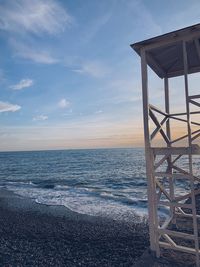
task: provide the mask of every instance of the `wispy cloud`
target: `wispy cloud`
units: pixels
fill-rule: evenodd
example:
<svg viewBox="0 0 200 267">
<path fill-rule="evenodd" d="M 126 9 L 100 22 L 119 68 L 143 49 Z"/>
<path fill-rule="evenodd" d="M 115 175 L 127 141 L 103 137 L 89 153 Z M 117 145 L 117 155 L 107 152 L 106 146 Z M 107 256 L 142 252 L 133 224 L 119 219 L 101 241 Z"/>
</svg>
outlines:
<svg viewBox="0 0 200 267">
<path fill-rule="evenodd" d="M 3 69 L 0 68 L 0 82 L 6 81 L 5 80 L 5 75 Z"/>
<path fill-rule="evenodd" d="M 100 62 L 94 61 L 89 61 L 91 62 L 87 62 L 80 64 L 80 66 L 72 70 L 75 72 L 82 74 L 84 74 L 92 76 L 98 78 L 104 77 L 104 76 L 110 72 L 109 68 Z"/>
<path fill-rule="evenodd" d="M 182 6 L 177 10 L 176 9 L 175 15 L 170 16 L 169 23 L 168 23 L 165 25 L 166 31 L 172 31 L 173 29 L 176 30 L 176 29 L 186 27 L 190 25 L 199 23 L 200 11 L 199 5 L 199 1 L 194 1 L 192 4 L 188 5 L 188 7 L 186 9 L 184 5 Z"/>
<path fill-rule="evenodd" d="M 125 1 L 125 2 L 128 6 L 129 11 L 131 15 L 134 19 L 133 21 L 134 21 L 133 29 L 141 30 L 146 33 L 146 37 L 152 37 L 153 35 L 157 35 L 162 34 L 162 30 L 161 26 L 156 20 L 156 18 L 151 12 L 142 0 L 137 0 L 135 1 Z"/>
<path fill-rule="evenodd" d="M 40 49 L 33 48 L 30 44 L 29 46 L 19 42 L 11 38 L 10 43 L 14 50 L 15 56 L 20 57 L 24 59 L 32 61 L 36 63 L 49 64 L 53 64 L 58 63 L 59 60 L 50 55 L 50 52 L 46 50 L 44 51 L 43 51 Z"/>
<path fill-rule="evenodd" d="M 105 26 L 110 19 L 112 14 L 113 13 L 109 12 L 100 17 L 95 17 L 95 18 L 90 25 L 86 25 L 85 31 L 83 32 L 82 37 L 82 41 L 86 43 L 90 42 L 95 36 L 103 26 Z"/>
<path fill-rule="evenodd" d="M 70 106 L 70 102 L 64 98 L 62 99 L 58 102 L 58 106 L 61 108 L 68 108 Z"/>
<path fill-rule="evenodd" d="M 104 112 L 102 110 L 98 110 L 94 113 L 96 114 L 100 114 Z"/>
<path fill-rule="evenodd" d="M 21 106 L 15 104 L 7 103 L 9 102 L 4 102 L 0 101 L 0 113 L 5 112 L 15 112 L 21 109 Z"/>
<path fill-rule="evenodd" d="M 20 33 L 21 32 L 25 32 L 37 34 L 47 33 L 50 34 L 54 34 L 58 32 L 63 31 L 65 27 L 71 25 L 73 18 L 69 14 L 57 1 L 51 0 L 34 0 L 30 1 L 22 0 L 16 0 L 14 1 L 1 1 L 0 14 L 0 29 L 7 31 Z"/>
<path fill-rule="evenodd" d="M 44 121 L 48 119 L 48 116 L 44 115 L 39 115 L 35 117 L 33 117 L 33 121 Z"/>
<path fill-rule="evenodd" d="M 29 79 L 23 79 L 21 80 L 20 81 L 20 82 L 14 85 L 11 85 L 10 88 L 14 90 L 21 90 L 25 88 L 31 87 L 33 84 L 33 80 Z"/>
</svg>

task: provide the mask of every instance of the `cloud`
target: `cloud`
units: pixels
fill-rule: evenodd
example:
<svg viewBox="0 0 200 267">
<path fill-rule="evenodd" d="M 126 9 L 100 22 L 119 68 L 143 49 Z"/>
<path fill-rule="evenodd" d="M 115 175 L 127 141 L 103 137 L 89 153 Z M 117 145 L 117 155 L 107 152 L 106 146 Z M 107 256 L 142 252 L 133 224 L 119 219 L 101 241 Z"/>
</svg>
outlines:
<svg viewBox="0 0 200 267">
<path fill-rule="evenodd" d="M 98 110 L 94 113 L 96 114 L 100 114 L 104 112 L 102 110 Z"/>
<path fill-rule="evenodd" d="M 35 117 L 34 116 L 33 121 L 44 121 L 48 119 L 48 116 L 44 115 L 39 115 Z"/>
<path fill-rule="evenodd" d="M 156 18 L 149 9 L 147 5 L 145 5 L 144 1 L 140 0 L 135 0 L 137 1 L 125 1 L 126 4 L 130 13 L 128 14 L 130 15 L 134 18 L 133 23 L 134 21 L 133 29 L 137 30 L 138 32 L 139 33 L 135 32 L 135 34 L 140 34 L 142 28 L 142 32 L 144 32 L 146 36 L 146 37 L 150 37 L 162 34 L 162 30 L 161 25 L 157 22 Z"/>
<path fill-rule="evenodd" d="M 70 106 L 70 102 L 64 98 L 62 99 L 58 102 L 58 106 L 61 108 L 66 108 Z"/>
<path fill-rule="evenodd" d="M 95 62 L 90 61 L 92 62 L 88 62 L 81 64 L 79 68 L 75 69 L 73 69 L 73 71 L 81 74 L 84 74 L 92 76 L 96 78 L 100 78 L 105 76 L 109 71 L 108 67 L 107 67 L 103 64 L 99 62 L 93 61 Z"/>
<path fill-rule="evenodd" d="M 51 0 L 34 0 L 30 1 L 24 0 L 17 0 L 13 1 L 3 1 L 4 3 L 1 2 L 0 9 L 0 29 L 11 32 L 15 32 L 19 33 L 24 32 L 33 33 L 39 35 L 44 33 L 51 34 L 55 34 L 64 30 L 66 26 L 70 26 L 73 21 L 73 19 L 68 13 L 57 1 Z"/>
<path fill-rule="evenodd" d="M 13 47 L 15 51 L 15 55 L 22 58 L 29 60 L 30 60 L 36 63 L 49 64 L 53 64 L 58 63 L 59 60 L 55 58 L 50 55 L 49 51 L 42 51 L 41 49 L 33 48 L 30 44 L 29 46 L 16 41 L 13 39 L 11 39 L 10 42 L 11 46 Z"/>
<path fill-rule="evenodd" d="M 85 30 L 82 35 L 82 41 L 86 43 L 90 42 L 96 35 L 102 27 L 104 27 L 110 19 L 112 14 L 112 12 L 109 12 L 97 18 L 95 15 L 95 19 L 88 25 L 86 25 Z"/>
<path fill-rule="evenodd" d="M 33 80 L 29 79 L 23 79 L 21 80 L 20 81 L 20 82 L 14 85 L 10 86 L 11 89 L 16 90 L 21 90 L 25 88 L 27 88 L 33 85 Z"/>
<path fill-rule="evenodd" d="M 3 69 L 0 68 L 0 82 L 1 82 L 5 81 L 5 77 Z"/>
<path fill-rule="evenodd" d="M 6 102 L 4 102 L 0 101 L 0 113 L 5 112 L 15 112 L 21 109 L 21 106 L 13 104 Z"/>
</svg>

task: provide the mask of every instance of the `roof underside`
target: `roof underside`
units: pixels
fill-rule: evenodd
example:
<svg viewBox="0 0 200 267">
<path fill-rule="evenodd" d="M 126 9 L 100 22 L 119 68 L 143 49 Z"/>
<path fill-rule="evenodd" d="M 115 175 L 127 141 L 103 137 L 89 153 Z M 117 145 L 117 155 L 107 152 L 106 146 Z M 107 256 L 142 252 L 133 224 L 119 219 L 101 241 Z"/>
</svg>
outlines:
<svg viewBox="0 0 200 267">
<path fill-rule="evenodd" d="M 188 73 L 194 73 L 200 71 L 200 23 L 192 26 L 169 33 L 159 36 L 140 42 L 130 45 L 140 56 L 141 49 L 145 49 L 146 53 L 146 57 L 147 63 L 160 78 L 169 77 L 174 77 L 179 76 L 184 74 L 183 54 L 183 50 L 182 41 L 186 39 L 186 45 L 188 60 Z"/>
</svg>

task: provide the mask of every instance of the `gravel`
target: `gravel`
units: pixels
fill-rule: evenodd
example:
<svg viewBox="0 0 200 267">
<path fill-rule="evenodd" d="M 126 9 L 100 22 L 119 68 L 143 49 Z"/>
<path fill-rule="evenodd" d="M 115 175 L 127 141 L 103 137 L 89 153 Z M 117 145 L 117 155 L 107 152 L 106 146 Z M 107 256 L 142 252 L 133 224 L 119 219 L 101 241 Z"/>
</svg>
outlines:
<svg viewBox="0 0 200 267">
<path fill-rule="evenodd" d="M 136 218 L 133 218 L 132 222 L 120 222 L 109 219 L 78 214 L 63 207 L 56 207 L 37 204 L 31 200 L 20 197 L 6 190 L 0 190 L 0 266 L 14 267 L 19 266 L 65 266 L 69 267 L 78 266 L 85 266 L 89 267 L 102 266 L 114 266 L 118 267 L 133 266 L 136 261 L 143 253 L 149 245 L 148 227 L 146 222 L 137 222 Z"/>
</svg>

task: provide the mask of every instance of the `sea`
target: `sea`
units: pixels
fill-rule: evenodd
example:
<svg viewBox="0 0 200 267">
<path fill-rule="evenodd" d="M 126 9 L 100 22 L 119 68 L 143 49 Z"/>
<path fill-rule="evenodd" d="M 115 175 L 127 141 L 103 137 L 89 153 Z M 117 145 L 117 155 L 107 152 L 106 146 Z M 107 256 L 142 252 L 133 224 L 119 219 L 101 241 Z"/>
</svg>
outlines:
<svg viewBox="0 0 200 267">
<path fill-rule="evenodd" d="M 73 211 L 83 214 L 98 216 L 110 217 L 117 220 L 125 219 L 130 220 L 136 214 L 143 216 L 147 216 L 147 182 L 145 170 L 145 164 L 144 149 L 140 148 L 128 148 L 124 149 L 94 149 L 38 151 L 16 152 L 0 152 L 0 187 L 10 190 L 19 195 L 33 199 L 35 202 L 50 205 L 63 205 Z M 167 214 L 168 210 L 161 210 L 163 214 Z"/>
</svg>

